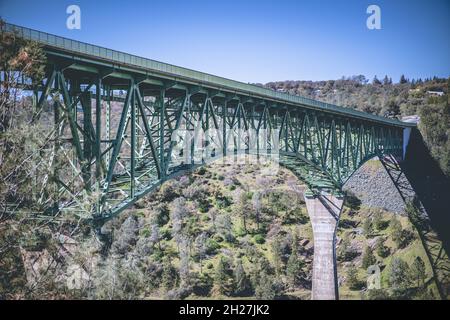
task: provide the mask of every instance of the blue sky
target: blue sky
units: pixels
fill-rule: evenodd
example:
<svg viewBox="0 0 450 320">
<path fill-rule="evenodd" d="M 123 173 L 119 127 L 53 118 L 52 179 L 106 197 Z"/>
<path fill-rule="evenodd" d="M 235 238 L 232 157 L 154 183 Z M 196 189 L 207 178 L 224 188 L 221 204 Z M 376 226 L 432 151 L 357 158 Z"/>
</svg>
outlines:
<svg viewBox="0 0 450 320">
<path fill-rule="evenodd" d="M 437 76 L 450 77 L 450 0 L 405 1 L 352 0 L 316 1 L 284 0 L 233 0 L 221 1 L 211 0 L 85 1 L 63 0 L 34 1 L 18 0 L 0 0 L 0 16 L 9 22 L 165 62 L 246 82 L 266 82 L 280 80 L 328 80 L 356 74 L 363 74 L 371 80 L 376 74 L 380 78 L 387 74 L 397 81 L 402 73 L 411 78 Z M 66 7 L 75 3 L 81 7 L 81 30 L 67 30 L 66 25 Z M 381 7 L 381 30 L 369 30 L 366 26 L 366 9 L 371 3 Z"/>
</svg>

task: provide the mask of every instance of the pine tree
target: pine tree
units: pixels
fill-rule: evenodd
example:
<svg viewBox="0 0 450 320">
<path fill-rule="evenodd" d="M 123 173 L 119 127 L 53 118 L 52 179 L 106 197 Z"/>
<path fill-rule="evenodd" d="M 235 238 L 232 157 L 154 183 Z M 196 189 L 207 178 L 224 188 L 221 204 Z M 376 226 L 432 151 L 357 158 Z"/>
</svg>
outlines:
<svg viewBox="0 0 450 320">
<path fill-rule="evenodd" d="M 397 244 L 398 247 L 400 247 L 402 243 L 402 239 L 403 231 L 402 226 L 399 220 L 395 217 L 391 220 L 391 232 L 393 241 Z"/>
<path fill-rule="evenodd" d="M 416 258 L 413 263 L 411 269 L 411 275 L 414 280 L 417 281 L 417 286 L 421 287 L 422 285 L 423 287 L 426 277 L 426 269 L 424 261 L 419 257 L 416 257 Z"/>
<path fill-rule="evenodd" d="M 382 218 L 382 214 L 380 210 L 376 210 L 373 215 L 373 224 L 376 229 L 379 230 L 381 229 L 383 222 Z"/>
<path fill-rule="evenodd" d="M 402 74 L 400 78 L 400 82 L 398 83 L 403 84 L 404 84 L 408 82 L 408 81 L 404 75 Z"/>
<path fill-rule="evenodd" d="M 223 256 L 221 256 L 216 267 L 215 272 L 214 280 L 214 284 L 218 293 L 223 295 L 227 293 L 227 279 L 228 277 L 226 271 L 226 264 L 225 260 Z"/>
<path fill-rule="evenodd" d="M 255 295 L 257 299 L 264 300 L 271 300 L 275 298 L 276 294 L 273 283 L 273 279 L 266 274 L 265 272 L 261 275 L 259 283 L 255 290 Z"/>
<path fill-rule="evenodd" d="M 375 76 L 372 82 L 374 85 L 381 85 L 381 81 L 378 79 L 376 75 Z"/>
<path fill-rule="evenodd" d="M 410 269 L 407 263 L 400 258 L 394 257 L 391 262 L 390 267 L 389 279 L 389 283 L 392 287 L 394 291 L 401 294 L 409 287 L 410 283 Z"/>
<path fill-rule="evenodd" d="M 177 277 L 175 268 L 171 265 L 170 259 L 166 258 L 163 262 L 163 269 L 161 283 L 161 287 L 166 291 L 167 291 L 174 287 L 176 283 Z"/>
<path fill-rule="evenodd" d="M 357 270 L 353 264 L 351 264 L 347 271 L 347 283 L 348 287 L 352 290 L 358 290 L 360 286 L 360 282 L 358 278 Z"/>
<path fill-rule="evenodd" d="M 249 199 L 249 193 L 244 191 L 239 195 L 239 199 L 237 203 L 236 210 L 236 214 L 240 216 L 242 220 L 242 224 L 245 232 L 246 234 L 248 232 L 247 225 L 247 219 L 250 214 L 251 210 L 251 207 Z"/>
<path fill-rule="evenodd" d="M 362 266 L 365 270 L 366 269 L 370 266 L 376 263 L 376 259 L 374 255 L 370 246 L 366 246 L 365 250 L 363 254 L 362 261 Z"/>
<path fill-rule="evenodd" d="M 242 261 L 239 259 L 237 262 L 236 267 L 234 272 L 235 274 L 235 293 L 238 295 L 243 295 L 249 293 L 251 290 L 250 282 L 248 278 L 244 268 L 243 269 Z"/>
<path fill-rule="evenodd" d="M 278 237 L 271 243 L 272 254 L 272 258 L 275 269 L 276 274 L 279 275 L 281 274 L 283 265 L 282 266 L 283 263 L 281 258 L 281 254 L 280 241 Z"/>
<path fill-rule="evenodd" d="M 295 287 L 300 276 L 302 271 L 303 263 L 299 258 L 298 253 L 297 237 L 298 236 L 294 235 L 293 243 L 290 256 L 287 262 L 286 269 L 286 274 L 288 281 L 288 282 L 291 287 Z"/>
<path fill-rule="evenodd" d="M 381 237 L 377 239 L 376 246 L 376 252 L 380 257 L 384 258 L 388 256 L 389 252 L 389 248 L 384 245 L 384 241 L 386 241 Z"/>
<path fill-rule="evenodd" d="M 372 224 L 370 220 L 370 218 L 366 218 L 363 224 L 363 232 L 364 236 L 369 237 L 371 235 L 372 231 Z"/>
</svg>

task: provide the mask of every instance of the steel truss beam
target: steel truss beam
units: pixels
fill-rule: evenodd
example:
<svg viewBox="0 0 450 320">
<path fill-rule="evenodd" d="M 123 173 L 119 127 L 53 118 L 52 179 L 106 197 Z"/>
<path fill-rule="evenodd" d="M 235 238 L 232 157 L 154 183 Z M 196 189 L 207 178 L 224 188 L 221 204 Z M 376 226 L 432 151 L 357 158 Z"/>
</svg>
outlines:
<svg viewBox="0 0 450 320">
<path fill-rule="evenodd" d="M 260 138 L 263 129 L 271 133 L 277 130 L 281 163 L 292 170 L 304 180 L 312 190 L 330 189 L 339 192 L 346 181 L 364 162 L 375 156 L 390 155 L 401 157 L 403 133 L 402 128 L 359 118 L 340 116 L 323 111 L 278 104 L 244 95 L 226 94 L 219 90 L 201 87 L 186 83 L 170 82 L 150 76 L 143 78 L 121 70 L 119 78 L 114 70 L 97 68 L 98 73 L 71 69 L 71 65 L 55 63 L 49 66 L 47 80 L 36 100 L 36 107 L 41 110 L 50 97 L 58 97 L 54 106 L 55 125 L 61 126 L 60 141 L 55 145 L 67 155 L 62 161 L 66 161 L 72 174 L 58 172 L 61 190 L 60 210 L 71 210 L 90 219 L 102 222 L 120 213 L 158 185 L 185 170 L 195 167 L 204 155 L 221 156 L 237 154 L 238 150 L 259 154 L 262 148 L 274 148 L 273 141 L 258 139 L 255 146 L 241 135 L 253 129 Z M 180 129 L 191 132 L 195 142 L 200 130 L 211 133 L 211 138 L 202 145 L 190 144 L 191 161 L 180 163 L 176 161 L 180 155 L 174 137 Z M 93 199 L 89 205 L 83 202 L 87 195 Z"/>
</svg>

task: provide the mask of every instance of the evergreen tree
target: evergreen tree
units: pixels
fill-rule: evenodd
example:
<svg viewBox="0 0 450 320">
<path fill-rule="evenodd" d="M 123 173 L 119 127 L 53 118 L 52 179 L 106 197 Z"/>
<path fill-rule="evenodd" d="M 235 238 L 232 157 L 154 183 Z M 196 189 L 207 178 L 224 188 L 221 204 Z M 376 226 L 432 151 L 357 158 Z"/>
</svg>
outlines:
<svg viewBox="0 0 450 320">
<path fill-rule="evenodd" d="M 268 274 L 264 272 L 261 276 L 260 279 L 258 286 L 255 289 L 255 295 L 257 299 L 264 300 L 272 300 L 276 297 L 276 292 L 274 287 L 273 280 Z"/>
<path fill-rule="evenodd" d="M 393 241 L 397 244 L 398 247 L 400 247 L 402 243 L 403 228 L 399 220 L 395 217 L 391 220 L 391 232 Z"/>
<path fill-rule="evenodd" d="M 370 246 L 366 246 L 365 250 L 363 254 L 362 261 L 362 266 L 365 270 L 366 269 L 370 266 L 376 263 L 376 259 L 374 255 Z"/>
<path fill-rule="evenodd" d="M 366 218 L 363 224 L 363 235 L 367 237 L 369 237 L 371 235 L 372 231 L 372 224 L 370 220 L 370 218 Z"/>
<path fill-rule="evenodd" d="M 384 241 L 386 241 L 381 237 L 377 239 L 376 246 L 376 252 L 380 257 L 385 258 L 389 255 L 389 248 L 384 245 Z"/>
<path fill-rule="evenodd" d="M 288 282 L 288 283 L 291 287 L 295 287 L 302 273 L 303 261 L 300 260 L 298 253 L 298 246 L 297 241 L 298 243 L 297 237 L 295 234 L 294 237 L 292 246 L 291 253 L 287 262 L 286 269 L 286 274 Z"/>
<path fill-rule="evenodd" d="M 376 229 L 379 230 L 381 229 L 383 222 L 382 218 L 382 214 L 380 210 L 376 210 L 373 215 L 373 224 Z"/>
<path fill-rule="evenodd" d="M 221 256 L 216 267 L 215 272 L 214 280 L 214 284 L 218 293 L 223 295 L 227 293 L 227 282 L 228 278 L 226 270 L 226 264 L 225 260 L 223 256 Z"/>
<path fill-rule="evenodd" d="M 358 278 L 357 270 L 353 264 L 351 264 L 347 271 L 347 283 L 348 287 L 352 290 L 356 290 L 360 289 L 360 282 Z"/>
<path fill-rule="evenodd" d="M 416 257 L 416 258 L 413 263 L 411 269 L 411 276 L 416 282 L 419 287 L 423 286 L 426 278 L 426 269 L 424 261 L 419 257 Z"/>
<path fill-rule="evenodd" d="M 378 79 L 376 75 L 375 74 L 374 80 L 373 78 L 372 84 L 377 85 L 381 85 L 381 81 Z"/>
<path fill-rule="evenodd" d="M 272 258 L 275 269 L 276 274 L 279 275 L 280 275 L 282 271 L 283 263 L 281 258 L 282 252 L 281 254 L 280 241 L 278 237 L 271 243 L 272 254 Z"/>
<path fill-rule="evenodd" d="M 251 285 L 244 268 L 243 269 L 242 261 L 238 258 L 234 274 L 235 272 L 235 293 L 238 295 L 244 295 L 250 293 L 251 289 Z"/>
<path fill-rule="evenodd" d="M 410 281 L 410 269 L 407 263 L 400 258 L 394 257 L 392 260 L 390 265 L 389 282 L 395 294 L 402 296 L 409 287 L 411 282 Z"/>
<path fill-rule="evenodd" d="M 404 84 L 408 82 L 408 81 L 404 75 L 402 74 L 400 78 L 400 84 Z"/>
<path fill-rule="evenodd" d="M 176 285 L 177 279 L 177 274 L 175 269 L 172 265 L 170 261 L 170 259 L 166 258 L 163 262 L 163 269 L 161 283 L 161 287 L 166 291 L 170 290 L 171 289 Z"/>
<path fill-rule="evenodd" d="M 248 232 L 247 225 L 247 219 L 251 212 L 251 205 L 249 199 L 249 193 L 244 191 L 239 195 L 239 197 L 236 208 L 236 214 L 240 216 L 242 220 L 242 224 L 245 232 L 246 234 Z"/>
</svg>

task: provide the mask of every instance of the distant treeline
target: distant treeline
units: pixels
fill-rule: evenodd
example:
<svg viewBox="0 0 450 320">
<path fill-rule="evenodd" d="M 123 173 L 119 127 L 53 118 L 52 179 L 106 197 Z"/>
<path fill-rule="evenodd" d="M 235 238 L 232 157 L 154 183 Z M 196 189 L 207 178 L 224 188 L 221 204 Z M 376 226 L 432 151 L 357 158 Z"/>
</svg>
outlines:
<svg viewBox="0 0 450 320">
<path fill-rule="evenodd" d="M 263 86 L 278 91 L 306 97 L 387 117 L 399 117 L 413 115 L 419 115 L 421 119 L 419 128 L 431 153 L 447 176 L 450 176 L 450 110 L 448 98 L 448 90 L 450 79 L 436 77 L 424 79 L 408 79 L 402 75 L 398 83 L 394 83 L 390 77 L 386 76 L 381 79 L 375 78 L 371 81 L 361 74 L 356 76 L 344 77 L 338 80 L 318 81 L 292 81 L 292 80 L 272 82 L 256 85 Z"/>
</svg>

